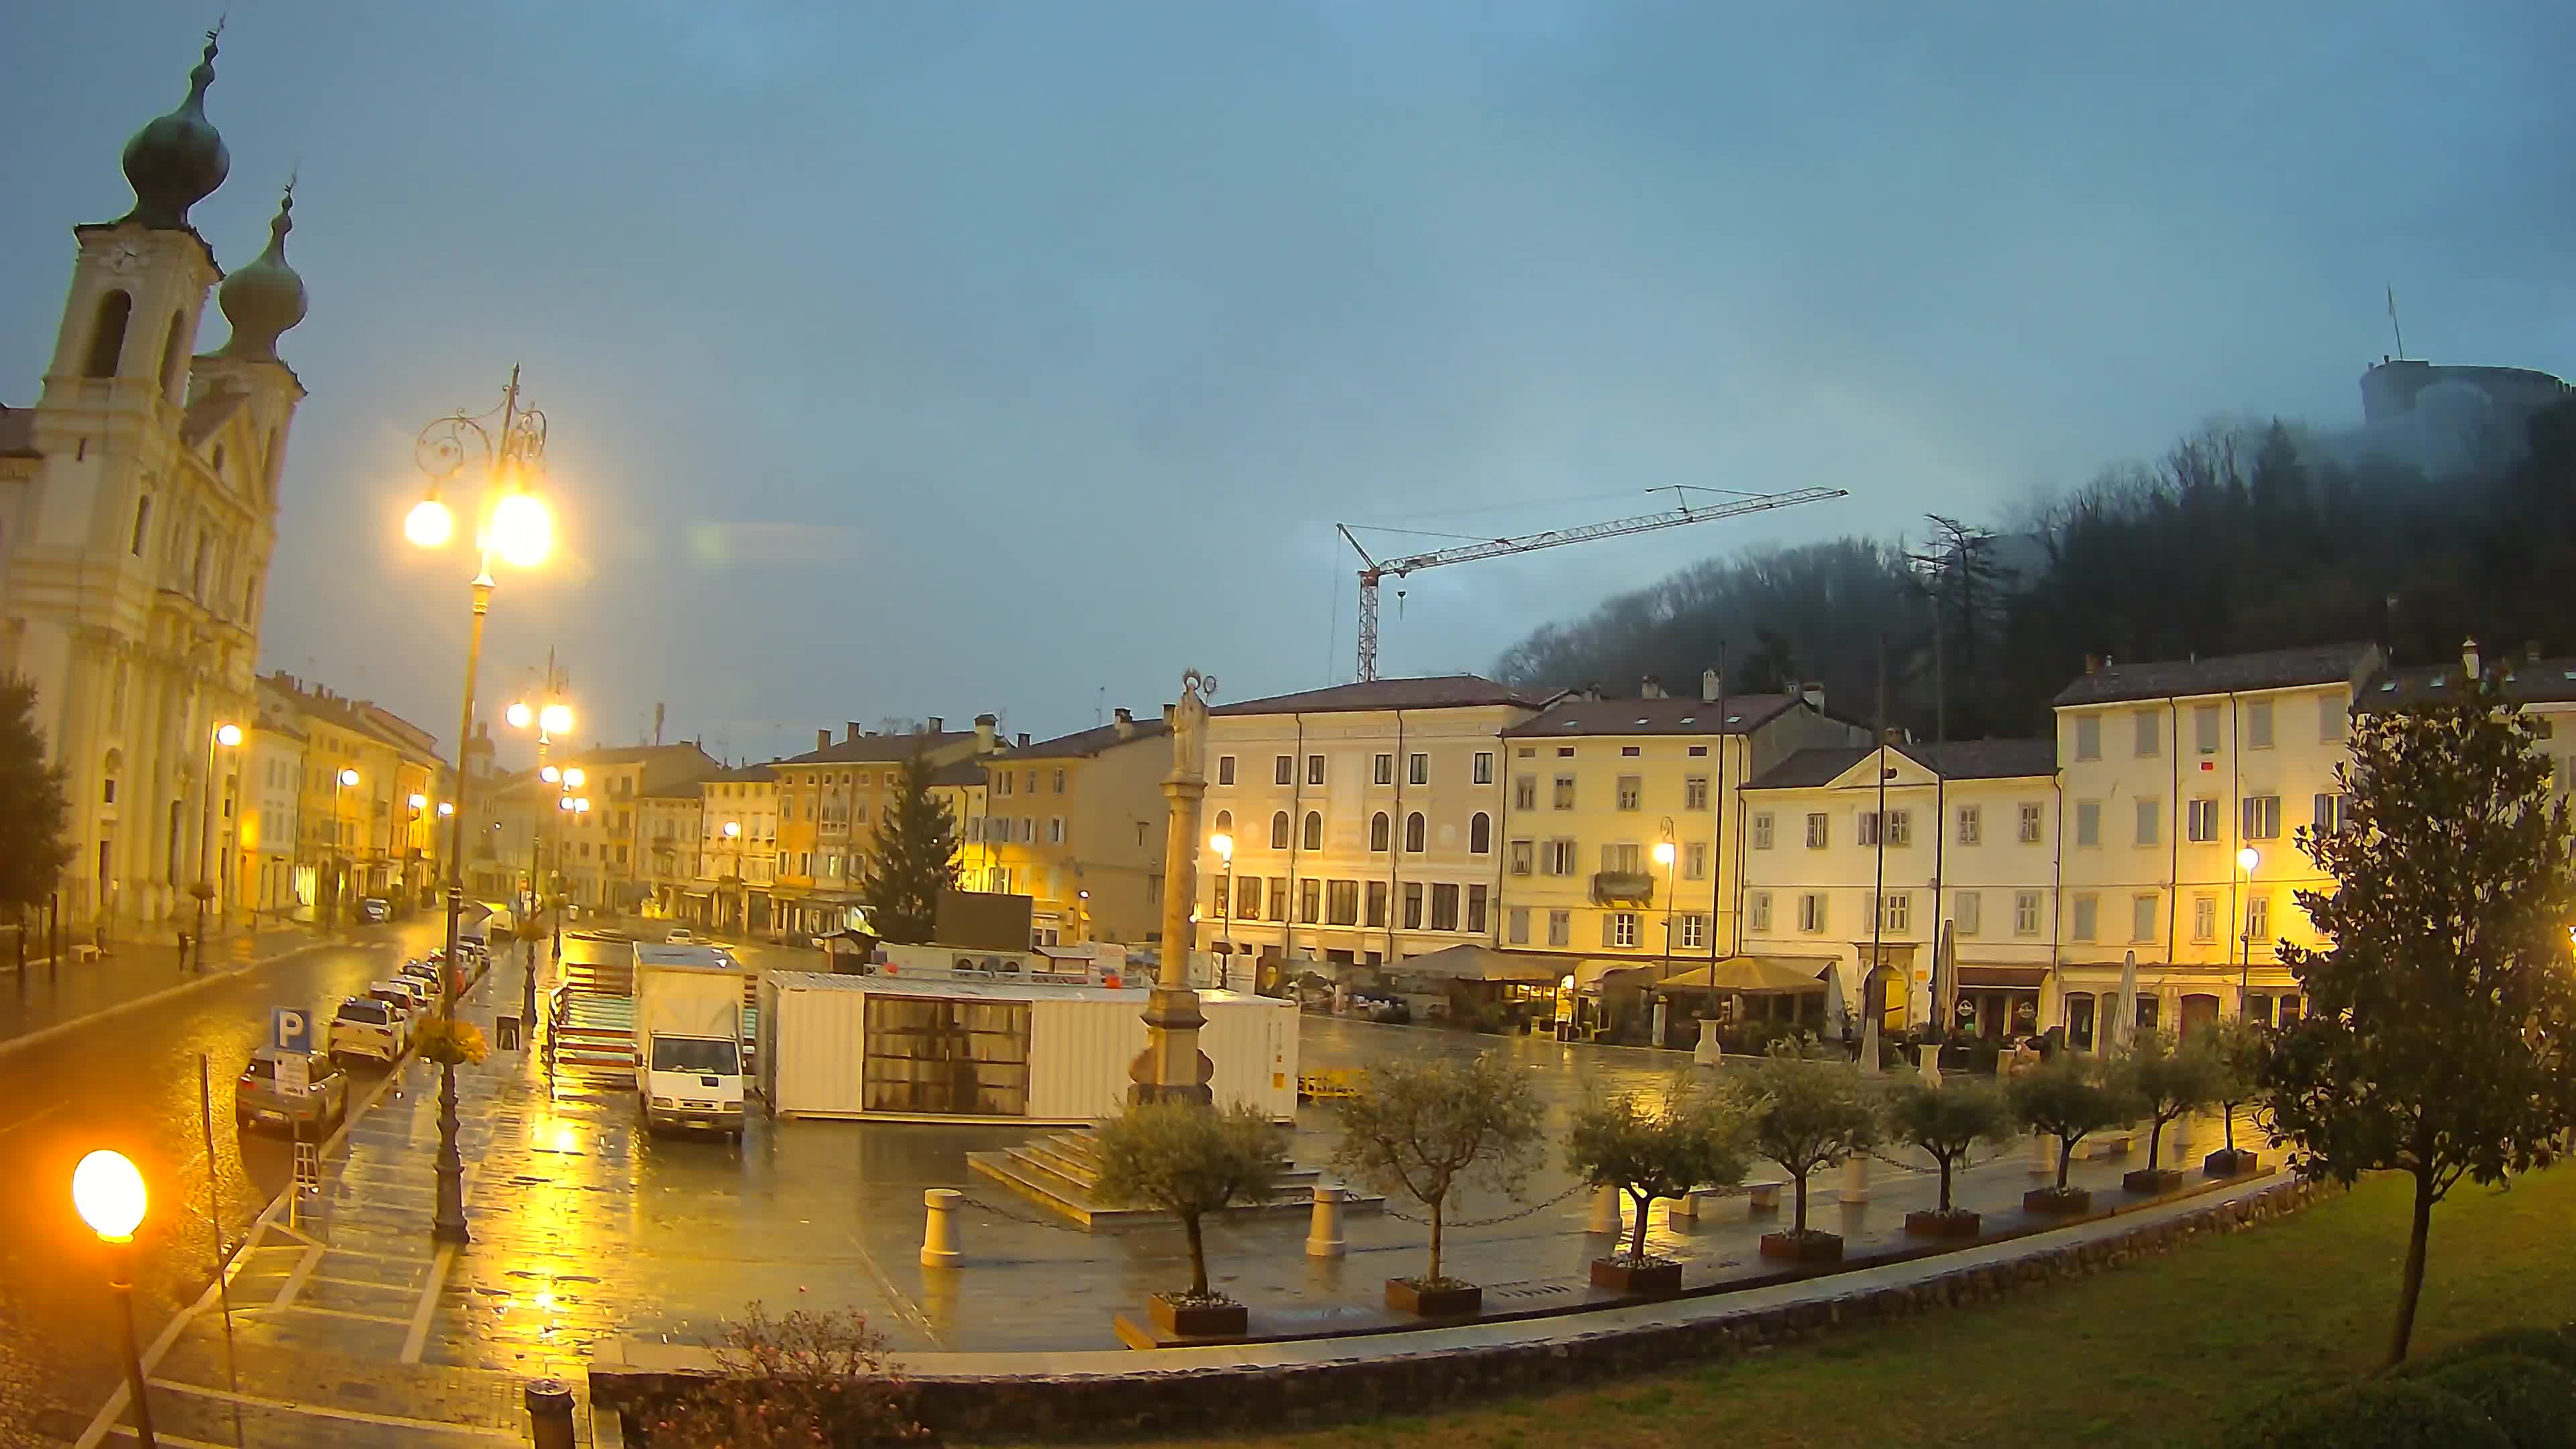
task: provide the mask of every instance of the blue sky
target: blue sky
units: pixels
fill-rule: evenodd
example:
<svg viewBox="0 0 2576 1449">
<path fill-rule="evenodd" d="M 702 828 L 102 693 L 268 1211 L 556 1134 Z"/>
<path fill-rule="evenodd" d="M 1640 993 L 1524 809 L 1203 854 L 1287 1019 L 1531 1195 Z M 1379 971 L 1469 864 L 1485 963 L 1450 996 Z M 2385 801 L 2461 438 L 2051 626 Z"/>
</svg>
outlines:
<svg viewBox="0 0 2576 1449">
<path fill-rule="evenodd" d="M 281 349 L 312 390 L 293 439 L 265 659 L 453 731 L 465 570 L 401 545 L 415 431 L 457 405 L 489 406 L 514 360 L 550 421 L 565 555 L 541 576 L 502 579 L 484 688 L 506 697 L 553 643 L 572 667 L 586 736 L 631 741 L 667 701 L 670 730 L 752 758 L 801 747 L 818 724 L 994 710 L 1041 736 L 1171 698 L 1184 665 L 1214 671 L 1228 699 L 1327 683 L 1351 670 L 1354 584 L 1336 520 L 1493 535 L 1648 510 L 1652 486 L 1850 488 L 1842 503 L 1421 575 L 1387 605 L 1386 672 L 1482 668 L 1527 629 L 1710 553 L 1851 531 L 1900 533 L 1929 509 L 1993 518 L 2224 412 L 2354 421 L 2359 372 L 2392 348 L 2381 293 L 2394 284 L 2414 356 L 2575 372 L 2575 11 L 2553 4 L 2087 5 L 1460 3 L 581 4 L 388 6 L 234 0 L 209 109 L 232 149 L 232 179 L 194 217 L 228 266 L 250 260 L 289 168 L 301 168 L 293 254 L 313 307 Z M 0 133 L 17 138 L 0 232 L 0 401 L 34 401 L 69 271 L 72 225 L 123 213 L 122 141 L 178 99 L 213 5 L 58 0 L 14 8 L 0 64 Z"/>
</svg>

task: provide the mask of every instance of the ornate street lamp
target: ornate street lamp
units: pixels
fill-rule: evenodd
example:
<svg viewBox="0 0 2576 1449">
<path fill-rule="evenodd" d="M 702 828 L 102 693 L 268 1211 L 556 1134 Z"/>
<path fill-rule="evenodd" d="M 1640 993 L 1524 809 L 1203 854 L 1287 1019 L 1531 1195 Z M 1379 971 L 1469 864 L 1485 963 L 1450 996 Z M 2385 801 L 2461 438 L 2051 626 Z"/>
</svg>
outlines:
<svg viewBox="0 0 2576 1449">
<path fill-rule="evenodd" d="M 2239 892 L 2240 928 L 2239 932 L 2240 960 L 2239 1021 L 2243 1021 L 2250 1003 L 2250 976 L 2251 924 L 2250 886 L 2253 874 L 2260 861 L 2259 851 L 2247 844 L 2237 852 L 2236 862 L 2245 880 Z"/>
<path fill-rule="evenodd" d="M 207 906 L 217 891 L 209 871 L 215 799 L 220 788 L 217 770 L 217 750 L 238 748 L 244 737 L 239 725 L 221 722 L 210 731 L 201 804 L 201 833 L 197 875 L 192 891 L 196 901 L 195 926 L 195 969 L 203 972 Z"/>
<path fill-rule="evenodd" d="M 1219 953 L 1221 991 L 1230 989 L 1230 963 L 1233 952 L 1231 929 L 1234 905 L 1233 900 L 1234 841 L 1230 833 L 1218 832 L 1210 837 L 1210 846 L 1223 860 L 1226 902 L 1223 930 L 1224 949 Z"/>
<path fill-rule="evenodd" d="M 423 548 L 440 548 L 453 536 L 454 522 L 440 492 L 469 469 L 480 471 L 487 493 L 473 541 L 480 557 L 471 582 L 471 616 L 457 743 L 456 781 L 459 808 L 452 817 L 451 846 L 446 872 L 447 926 L 442 1018 L 453 1027 L 457 990 L 455 970 L 463 894 L 461 872 L 467 814 L 465 753 L 473 734 L 475 699 L 484 626 L 495 584 L 492 569 L 495 558 L 521 570 L 536 568 L 552 549 L 552 518 L 546 506 L 528 487 L 541 468 L 547 432 L 544 414 L 520 406 L 518 369 L 515 365 L 498 409 L 478 415 L 455 414 L 429 424 L 416 442 L 416 459 L 431 481 L 405 522 L 406 537 Z M 453 1062 L 442 1062 L 433 1238 L 459 1245 L 470 1240 L 464 1212 Z"/>
<path fill-rule="evenodd" d="M 109 1249 L 109 1288 L 122 1328 L 121 1348 L 133 1410 L 135 1436 L 143 1449 L 152 1449 L 156 1442 L 149 1413 L 146 1381 L 141 1362 L 132 1309 L 132 1237 L 145 1214 L 147 1195 L 142 1177 L 128 1157 L 109 1149 L 88 1153 L 75 1167 L 70 1186 L 77 1213 Z"/>
<path fill-rule="evenodd" d="M 569 734 L 573 726 L 573 712 L 560 696 L 565 682 L 550 650 L 544 685 L 545 703 L 533 706 L 524 701 L 512 703 L 504 714 L 511 729 L 536 729 L 540 777 L 545 783 L 563 785 L 569 773 L 570 783 L 577 784 L 580 771 L 563 772 L 546 760 L 554 736 Z M 533 936 L 523 939 L 523 1030 L 533 1031 L 536 985 Z M 530 914 L 539 909 L 539 830 L 532 827 L 529 884 L 526 900 Z M 559 965 L 561 958 L 559 906 L 553 928 L 552 959 Z"/>
</svg>

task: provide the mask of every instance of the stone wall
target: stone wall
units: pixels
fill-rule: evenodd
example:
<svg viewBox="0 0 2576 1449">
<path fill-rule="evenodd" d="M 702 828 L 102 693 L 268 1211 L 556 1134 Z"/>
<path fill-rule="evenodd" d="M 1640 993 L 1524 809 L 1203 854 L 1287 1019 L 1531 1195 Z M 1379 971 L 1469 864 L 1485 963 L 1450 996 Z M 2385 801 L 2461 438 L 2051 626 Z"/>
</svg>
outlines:
<svg viewBox="0 0 2576 1449">
<path fill-rule="evenodd" d="M 1587 1383 L 1796 1342 L 1836 1327 L 1896 1320 L 1925 1311 L 1997 1298 L 2023 1287 L 2077 1277 L 2169 1252 L 2201 1235 L 2236 1231 L 2302 1210 L 2321 1189 L 2289 1179 L 2257 1193 L 2088 1240 L 2027 1250 L 2005 1261 L 1961 1266 L 1914 1283 L 1832 1293 L 1833 1277 L 1810 1280 L 1824 1297 L 1748 1308 L 1705 1319 L 1578 1331 L 1579 1318 L 1552 1319 L 1559 1332 L 1539 1342 L 1401 1351 L 1365 1361 L 1160 1370 L 1143 1354 L 1133 1375 L 918 1377 L 907 1386 L 917 1417 L 943 1439 L 1030 1438 L 1047 1441 L 1128 1434 L 1295 1427 L 1380 1414 L 1406 1413 Z M 594 1403 L 627 1411 L 653 1402 L 686 1375 L 602 1368 L 590 1375 Z"/>
</svg>

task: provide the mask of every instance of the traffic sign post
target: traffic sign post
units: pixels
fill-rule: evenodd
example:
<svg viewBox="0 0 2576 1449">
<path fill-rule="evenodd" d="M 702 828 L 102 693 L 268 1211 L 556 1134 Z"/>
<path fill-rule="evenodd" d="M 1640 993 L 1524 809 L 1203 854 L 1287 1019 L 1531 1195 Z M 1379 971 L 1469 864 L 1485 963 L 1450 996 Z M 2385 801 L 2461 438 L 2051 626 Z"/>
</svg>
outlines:
<svg viewBox="0 0 2576 1449">
<path fill-rule="evenodd" d="M 311 1091 L 309 1060 L 306 1056 L 290 1052 L 279 1056 L 273 1063 L 275 1086 L 282 1096 L 300 1099 Z"/>
<path fill-rule="evenodd" d="M 309 1013 L 298 1008 L 280 1006 L 272 1008 L 270 1045 L 282 1052 L 301 1054 L 313 1051 L 312 1028 Z"/>
</svg>

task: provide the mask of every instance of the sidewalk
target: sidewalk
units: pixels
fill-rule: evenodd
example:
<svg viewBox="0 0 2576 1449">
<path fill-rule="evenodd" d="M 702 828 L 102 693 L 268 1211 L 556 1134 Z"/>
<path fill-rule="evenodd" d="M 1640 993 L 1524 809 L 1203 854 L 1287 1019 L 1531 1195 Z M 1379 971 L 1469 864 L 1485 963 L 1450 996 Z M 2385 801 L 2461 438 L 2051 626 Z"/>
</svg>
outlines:
<svg viewBox="0 0 2576 1449">
<path fill-rule="evenodd" d="M 239 928 L 208 941 L 204 970 L 183 969 L 175 939 L 156 943 L 111 941 L 109 954 L 82 959 L 68 949 L 59 967 L 32 955 L 23 977 L 16 969 L 14 953 L 0 961 L 0 1046 L 206 981 L 228 977 L 317 941 L 310 927 L 263 928 L 255 938 Z"/>
</svg>

